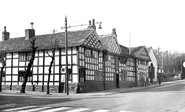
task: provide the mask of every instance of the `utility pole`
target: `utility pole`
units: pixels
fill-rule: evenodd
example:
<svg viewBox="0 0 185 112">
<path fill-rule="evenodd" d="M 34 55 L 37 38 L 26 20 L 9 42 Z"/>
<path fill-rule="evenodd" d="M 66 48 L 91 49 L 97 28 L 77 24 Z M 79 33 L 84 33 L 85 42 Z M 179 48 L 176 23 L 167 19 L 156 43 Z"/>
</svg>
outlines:
<svg viewBox="0 0 185 112">
<path fill-rule="evenodd" d="M 68 67 L 68 45 L 67 32 L 68 32 L 67 29 L 69 28 L 83 26 L 88 25 L 90 24 L 84 24 L 73 26 L 67 26 L 67 16 L 65 16 L 65 27 L 60 28 L 63 29 L 65 28 L 65 47 L 66 61 L 66 70 L 65 85 L 65 90 L 67 94 L 68 95 L 69 95 L 69 91 L 68 78 L 68 76 L 69 78 L 68 73 L 69 75 L 68 70 L 69 72 Z M 101 24 L 103 23 L 101 22 L 97 22 L 94 24 L 99 24 L 99 25 L 98 29 L 102 29 Z"/>
<path fill-rule="evenodd" d="M 65 15 L 65 46 L 66 60 L 66 78 L 65 76 L 66 80 L 65 82 L 66 84 L 65 83 L 66 87 L 65 85 L 66 89 L 65 89 L 68 96 L 69 94 L 68 81 L 68 45 L 67 32 L 67 18 Z"/>
<path fill-rule="evenodd" d="M 129 33 L 129 56 L 131 53 L 131 33 Z"/>
<path fill-rule="evenodd" d="M 162 52 L 162 68 L 161 66 L 162 70 L 162 74 L 163 72 L 163 62 L 164 64 L 163 59 L 163 50 Z"/>
<path fill-rule="evenodd" d="M 182 54 L 180 55 L 181 63 L 181 75 L 182 73 L 183 64 L 182 59 Z"/>
</svg>

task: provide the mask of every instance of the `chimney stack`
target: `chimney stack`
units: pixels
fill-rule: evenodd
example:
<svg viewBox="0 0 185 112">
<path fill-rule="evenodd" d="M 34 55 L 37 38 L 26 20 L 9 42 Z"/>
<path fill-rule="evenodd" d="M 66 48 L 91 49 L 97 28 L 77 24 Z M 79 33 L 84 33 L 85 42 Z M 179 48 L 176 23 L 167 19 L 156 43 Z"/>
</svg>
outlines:
<svg viewBox="0 0 185 112">
<path fill-rule="evenodd" d="M 34 23 L 33 22 L 29 23 L 31 24 L 31 29 L 26 29 L 25 32 L 25 40 L 29 40 L 31 38 L 35 36 L 35 30 L 33 29 L 33 25 Z"/>
<path fill-rule="evenodd" d="M 6 26 L 4 26 L 4 31 L 2 33 L 2 41 L 5 41 L 9 39 L 9 37 L 10 33 L 6 31 Z"/>
<path fill-rule="evenodd" d="M 92 29 L 96 31 L 96 26 L 95 26 L 95 19 L 92 20 L 92 22 L 91 22 L 91 20 L 89 20 L 89 26 L 88 26 L 88 29 Z M 92 23 L 92 24 L 91 24 Z"/>
<path fill-rule="evenodd" d="M 116 36 L 117 38 L 116 28 L 113 28 L 112 30 L 112 34 Z"/>
</svg>

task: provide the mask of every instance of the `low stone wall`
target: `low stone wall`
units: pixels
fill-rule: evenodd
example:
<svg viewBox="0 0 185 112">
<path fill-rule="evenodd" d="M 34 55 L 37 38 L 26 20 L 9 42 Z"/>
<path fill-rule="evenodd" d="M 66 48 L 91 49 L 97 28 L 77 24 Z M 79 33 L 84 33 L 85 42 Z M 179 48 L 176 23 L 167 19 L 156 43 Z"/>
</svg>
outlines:
<svg viewBox="0 0 185 112">
<path fill-rule="evenodd" d="M 103 82 L 101 81 L 102 82 L 96 81 L 98 82 L 90 81 L 85 81 L 87 82 L 79 83 L 77 92 L 80 93 L 85 93 L 89 92 L 100 91 L 104 90 Z"/>
<path fill-rule="evenodd" d="M 105 90 L 115 89 L 116 87 L 116 82 L 114 81 L 109 81 L 111 82 L 106 82 L 105 85 Z"/>
<path fill-rule="evenodd" d="M 45 84 L 44 86 L 40 85 L 27 85 L 25 90 L 28 91 L 33 91 L 46 92 L 47 91 L 47 87 Z M 78 84 L 76 83 L 69 83 L 69 93 L 76 93 L 77 91 Z M 59 91 L 59 86 L 57 85 L 58 86 L 54 85 L 50 85 L 49 88 L 50 88 L 50 92 L 53 93 L 58 93 Z M 2 85 L 2 90 L 10 90 L 11 89 L 11 85 Z M 12 85 L 12 90 L 20 90 L 21 89 L 21 85 Z M 64 82 L 61 86 L 61 93 L 64 93 L 65 91 L 65 86 Z"/>
<path fill-rule="evenodd" d="M 79 93 L 83 93 L 99 91 L 108 90 L 117 88 L 116 83 L 115 81 L 106 81 L 108 82 L 100 81 L 85 81 L 87 82 L 79 83 L 69 83 L 69 93 L 74 94 Z M 26 87 L 26 91 L 34 91 L 45 92 L 47 91 L 47 87 L 46 85 L 42 86 L 44 85 L 27 85 Z M 60 86 L 52 85 L 48 86 L 50 87 L 50 93 L 65 93 L 65 83 L 61 83 Z M 120 81 L 119 84 L 119 88 L 133 87 L 134 86 L 134 82 L 124 81 Z M 22 85 L 12 85 L 12 90 L 20 90 L 21 86 Z M 11 85 L 2 85 L 2 89 L 5 90 L 10 90 Z M 60 88 L 60 92 L 59 90 Z"/>
<path fill-rule="evenodd" d="M 84 93 L 91 92 L 100 91 L 113 89 L 117 88 L 116 86 L 116 82 L 114 81 L 108 81 L 104 83 L 103 81 L 99 81 L 95 82 L 91 81 L 85 81 L 87 82 L 79 83 L 78 87 L 79 87 L 77 91 L 79 93 Z M 124 81 L 120 81 L 119 84 L 119 88 L 124 88 L 134 86 L 134 82 Z"/>
<path fill-rule="evenodd" d="M 130 81 L 120 81 L 119 85 L 120 83 L 120 88 L 121 88 L 134 87 L 135 85 L 135 83 Z"/>
</svg>

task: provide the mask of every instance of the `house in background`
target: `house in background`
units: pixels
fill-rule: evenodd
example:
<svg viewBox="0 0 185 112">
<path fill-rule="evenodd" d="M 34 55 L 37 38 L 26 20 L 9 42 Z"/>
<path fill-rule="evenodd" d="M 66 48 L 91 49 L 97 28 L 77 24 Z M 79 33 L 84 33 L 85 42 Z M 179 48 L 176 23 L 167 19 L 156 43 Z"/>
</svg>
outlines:
<svg viewBox="0 0 185 112">
<path fill-rule="evenodd" d="M 138 47 L 132 47 L 131 50 L 131 55 L 135 57 L 135 61 L 133 61 L 133 66 L 135 63 L 135 69 L 136 77 L 135 75 L 136 81 L 136 85 L 139 86 L 143 86 L 143 80 L 147 80 L 145 79 L 148 78 L 148 64 L 150 60 L 150 59 L 149 55 L 145 46 L 140 46 Z"/>
<path fill-rule="evenodd" d="M 148 47 L 147 49 L 149 56 L 151 60 L 148 64 L 149 68 L 149 79 L 151 84 L 156 83 L 157 83 L 157 79 L 158 69 L 158 64 L 157 59 L 152 47 Z"/>
<path fill-rule="evenodd" d="M 122 87 L 127 87 L 132 86 L 134 85 L 136 81 L 135 80 L 135 63 L 134 65 L 133 61 L 135 58 L 133 56 L 129 55 L 129 49 L 126 47 L 122 45 L 120 45 L 120 47 L 122 51 L 122 56 L 120 58 L 119 70 L 120 72 L 120 82 Z"/>
</svg>

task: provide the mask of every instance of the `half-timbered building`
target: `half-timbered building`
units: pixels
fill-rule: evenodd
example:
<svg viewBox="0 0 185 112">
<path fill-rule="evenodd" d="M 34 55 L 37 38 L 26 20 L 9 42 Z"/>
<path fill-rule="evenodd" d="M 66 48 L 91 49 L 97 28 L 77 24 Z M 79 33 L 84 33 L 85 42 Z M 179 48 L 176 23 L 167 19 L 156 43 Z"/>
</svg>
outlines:
<svg viewBox="0 0 185 112">
<path fill-rule="evenodd" d="M 97 91 L 122 87 L 137 86 L 138 81 L 140 81 L 145 75 L 148 76 L 148 68 L 147 66 L 150 59 L 147 52 L 145 47 L 143 46 L 131 49 L 131 51 L 126 47 L 119 44 L 117 38 L 116 30 L 114 28 L 111 34 L 105 35 L 98 35 L 96 32 L 96 27 L 93 20 L 93 25 L 90 21 L 88 28 L 83 30 L 73 31 L 67 31 L 68 45 L 68 52 L 67 50 L 68 58 L 68 71 L 70 71 L 68 75 L 69 91 L 74 93 L 79 92 L 86 92 Z M 26 29 L 24 37 L 13 38 L 9 38 L 10 33 L 6 31 L 6 27 L 2 34 L 2 41 L 0 41 L 0 52 L 6 54 L 6 65 L 2 77 L 2 81 L 3 89 L 20 89 L 27 66 L 31 57 L 30 46 L 29 39 L 36 39 L 36 45 L 38 48 L 36 52 L 34 61 L 27 83 L 26 90 L 39 91 L 45 92 L 47 84 L 49 71 L 48 71 L 51 60 L 51 58 L 48 54 L 52 55 L 52 44 L 57 40 L 58 47 L 54 53 L 54 63 L 52 67 L 52 71 L 49 86 L 50 84 L 50 92 L 65 92 L 66 72 L 66 63 L 65 40 L 65 32 L 51 34 L 39 35 L 35 35 L 35 29 Z"/>
<path fill-rule="evenodd" d="M 9 38 L 9 33 L 5 29 L 2 40 L 0 43 L 1 47 L 0 52 L 6 54 L 6 66 L 4 70 L 5 75 L 3 75 L 2 81 L 3 89 L 20 89 L 20 85 L 22 84 L 24 74 L 28 63 L 30 59 L 30 50 L 29 46 L 30 46 L 29 40 L 32 38 L 36 38 L 36 46 L 38 46 L 31 72 L 28 78 L 27 86 L 26 90 L 46 91 L 46 87 L 48 76 L 49 71 L 48 70 L 50 63 L 51 59 L 47 53 L 48 51 L 51 55 L 52 43 L 57 40 L 59 48 L 55 50 L 54 57 L 55 57 L 51 75 L 50 83 L 50 90 L 54 92 L 64 92 L 65 88 L 65 69 L 66 65 L 65 42 L 65 32 L 60 33 L 41 35 L 35 35 L 35 29 L 29 29 L 25 30 L 25 36 L 16 38 Z M 100 83 L 101 86 L 103 82 L 103 48 L 98 36 L 95 30 L 90 27 L 88 29 L 76 31 L 68 31 L 68 67 L 71 72 L 68 79 L 69 85 L 69 92 L 84 92 L 89 91 L 86 89 L 93 86 L 89 83 L 95 82 Z M 96 89 L 91 88 L 93 92 Z"/>
<path fill-rule="evenodd" d="M 122 51 L 122 55 L 120 57 L 119 65 L 120 81 L 120 87 L 129 87 L 134 86 L 136 81 L 135 80 L 135 65 L 134 63 L 135 57 L 131 55 L 129 55 L 129 49 L 126 47 L 122 45 L 120 45 L 120 47 Z"/>
<path fill-rule="evenodd" d="M 115 88 L 124 87 L 128 86 L 127 81 L 127 69 L 126 65 L 128 56 L 128 48 L 127 48 L 123 46 L 119 45 L 117 38 L 116 29 L 113 29 L 112 32 L 112 34 L 105 35 L 101 35 L 100 38 L 101 41 L 105 50 L 104 55 L 104 66 L 105 72 L 104 70 L 105 76 L 105 89 Z"/>
<path fill-rule="evenodd" d="M 131 48 L 131 55 L 135 57 L 135 61 L 133 58 L 133 64 L 131 65 L 135 65 L 135 69 L 136 77 L 135 75 L 136 85 L 139 86 L 145 86 L 143 85 L 144 83 L 143 84 L 144 80 L 146 82 L 148 78 L 148 64 L 150 60 L 150 58 L 148 54 L 147 50 L 145 46 L 138 46 L 140 47 L 135 47 Z"/>
</svg>

